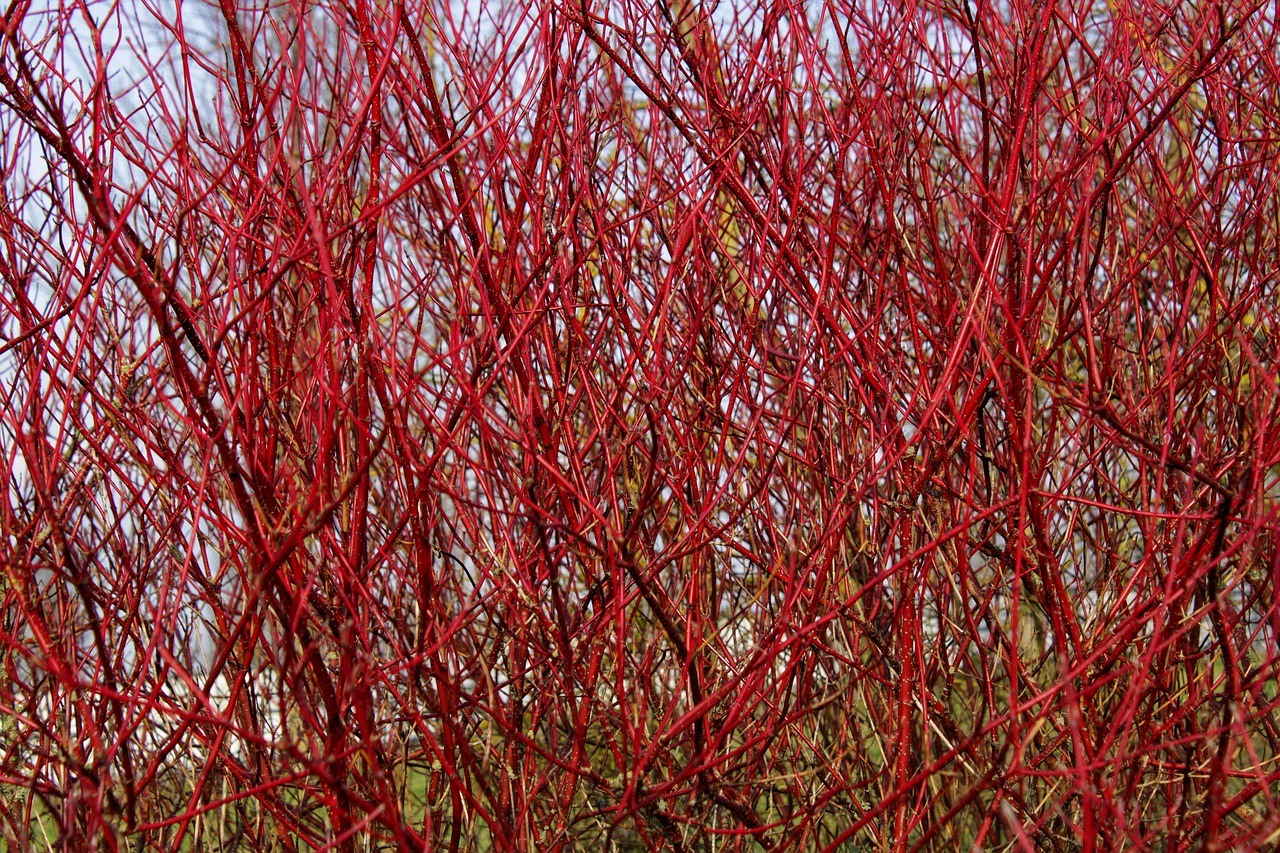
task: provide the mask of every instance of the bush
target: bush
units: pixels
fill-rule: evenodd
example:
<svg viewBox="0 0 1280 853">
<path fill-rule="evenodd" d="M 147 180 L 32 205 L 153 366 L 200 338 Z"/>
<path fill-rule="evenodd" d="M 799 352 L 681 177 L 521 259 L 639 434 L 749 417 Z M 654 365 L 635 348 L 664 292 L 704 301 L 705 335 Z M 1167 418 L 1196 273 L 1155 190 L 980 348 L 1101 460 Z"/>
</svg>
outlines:
<svg viewBox="0 0 1280 853">
<path fill-rule="evenodd" d="M 1277 275 L 1280 252 L 1280 65 L 1274 4 L 1113 2 L 540 3 L 506 0 L 455 5 L 325 0 L 276 4 L 14 3 L 5 12 L 0 71 L 3 189 L 0 252 L 0 447 L 4 448 L 0 822 L 11 849 L 300 850 L 1256 850 L 1280 839 L 1276 531 L 1280 476 Z"/>
</svg>

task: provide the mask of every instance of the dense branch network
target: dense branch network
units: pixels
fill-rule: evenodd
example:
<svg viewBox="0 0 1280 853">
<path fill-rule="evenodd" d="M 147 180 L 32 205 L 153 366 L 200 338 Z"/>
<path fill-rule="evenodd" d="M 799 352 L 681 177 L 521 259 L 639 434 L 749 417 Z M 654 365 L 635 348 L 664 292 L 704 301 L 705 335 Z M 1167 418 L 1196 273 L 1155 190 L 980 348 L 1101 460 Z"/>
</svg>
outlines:
<svg viewBox="0 0 1280 853">
<path fill-rule="evenodd" d="M 1276 529 L 1280 479 L 1277 258 L 1280 254 L 1280 64 L 1274 7 L 1255 2 L 1138 3 L 554 2 L 153 5 L 11 3 L 0 40 L 0 470 L 6 482 L 0 513 L 0 827 L 14 849 L 228 849 L 669 850 L 1262 849 L 1280 839 Z"/>
</svg>

